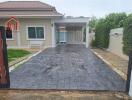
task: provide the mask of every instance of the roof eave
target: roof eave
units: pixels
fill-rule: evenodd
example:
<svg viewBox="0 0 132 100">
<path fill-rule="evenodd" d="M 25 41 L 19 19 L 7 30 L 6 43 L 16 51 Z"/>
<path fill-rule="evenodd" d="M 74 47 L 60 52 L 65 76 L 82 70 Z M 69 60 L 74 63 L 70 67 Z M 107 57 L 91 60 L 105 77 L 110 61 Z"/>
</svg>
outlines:
<svg viewBox="0 0 132 100">
<path fill-rule="evenodd" d="M 55 17 L 56 18 L 57 17 L 62 18 L 64 16 L 62 15 L 0 15 L 0 18 L 7 18 L 11 17 L 24 18 L 44 18 L 42 17 L 47 18 L 45 17 L 51 18 Z"/>
</svg>

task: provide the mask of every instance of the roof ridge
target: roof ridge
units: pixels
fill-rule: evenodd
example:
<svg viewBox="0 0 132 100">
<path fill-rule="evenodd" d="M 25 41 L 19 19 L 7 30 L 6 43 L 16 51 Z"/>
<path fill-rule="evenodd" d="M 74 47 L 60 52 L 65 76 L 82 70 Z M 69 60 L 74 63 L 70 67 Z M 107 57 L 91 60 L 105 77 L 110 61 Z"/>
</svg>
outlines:
<svg viewBox="0 0 132 100">
<path fill-rule="evenodd" d="M 8 1 L 0 2 L 0 8 L 4 7 L 3 8 L 3 9 L 6 8 L 11 8 L 9 7 L 13 8 L 17 7 L 15 8 L 31 8 L 29 7 L 34 8 L 36 7 L 37 8 L 43 8 L 47 9 L 45 8 L 50 9 L 56 10 L 55 7 L 51 5 L 44 2 L 38 1 L 39 0 L 33 1 L 26 1 L 20 0 L 22 1 L 17 1 L 13 0 L 15 1 Z M 34 5 L 36 6 L 32 6 L 32 4 Z M 20 6 L 19 7 L 19 5 L 20 5 Z M 22 5 L 23 5 L 23 6 L 22 7 Z M 28 7 L 28 5 L 29 5 L 29 6 Z"/>
<path fill-rule="evenodd" d="M 55 7 L 50 4 L 43 2 L 42 2 L 38 0 L 38 3 L 39 2 L 43 4 L 45 4 L 49 6 L 53 7 Z M 37 1 L 37 0 L 36 0 L 36 1 Z"/>
<path fill-rule="evenodd" d="M 17 1 L 15 0 L 9 0 L 11 1 L 6 1 L 0 2 L 1 5 L 1 3 L 12 2 L 38 2 L 46 5 L 51 7 L 56 8 L 54 6 L 44 2 L 37 0 L 33 1 L 35 0 L 30 0 L 26 1 L 22 0 Z"/>
<path fill-rule="evenodd" d="M 42 11 L 44 11 L 47 12 L 45 11 L 55 13 L 60 15 L 60 13 L 58 13 L 55 7 L 50 5 L 51 4 L 47 4 L 47 3 L 36 0 L 37 1 L 22 1 L 24 0 L 20 1 L 14 1 L 16 0 L 12 1 L 8 1 L 0 2 L 0 12 L 4 12 L 13 11 L 11 12 L 16 11 L 30 11 L 28 12 L 33 11 L 39 11 L 37 12 Z"/>
</svg>

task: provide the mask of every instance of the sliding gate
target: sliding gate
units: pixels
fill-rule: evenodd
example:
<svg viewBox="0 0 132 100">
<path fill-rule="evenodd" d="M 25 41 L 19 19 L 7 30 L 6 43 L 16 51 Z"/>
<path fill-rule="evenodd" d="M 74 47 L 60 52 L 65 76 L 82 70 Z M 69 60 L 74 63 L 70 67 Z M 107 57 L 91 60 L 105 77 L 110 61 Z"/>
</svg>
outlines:
<svg viewBox="0 0 132 100">
<path fill-rule="evenodd" d="M 8 64 L 7 49 L 6 41 L 5 32 L 5 28 L 1 26 L 0 27 L 0 88 L 9 88 L 10 86 L 9 73 Z"/>
</svg>

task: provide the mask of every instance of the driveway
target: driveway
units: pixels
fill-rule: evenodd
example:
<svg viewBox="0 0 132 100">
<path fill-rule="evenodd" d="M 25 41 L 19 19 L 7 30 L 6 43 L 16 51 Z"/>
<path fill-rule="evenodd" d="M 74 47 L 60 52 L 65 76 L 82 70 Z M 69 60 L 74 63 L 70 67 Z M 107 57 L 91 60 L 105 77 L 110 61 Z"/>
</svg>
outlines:
<svg viewBox="0 0 132 100">
<path fill-rule="evenodd" d="M 91 90 L 117 90 L 121 91 L 125 90 L 125 81 L 117 74 L 112 70 L 104 63 L 90 51 L 91 50 L 84 47 L 86 46 L 82 45 L 62 45 L 55 48 L 49 48 L 45 50 L 22 65 L 10 73 L 11 83 L 11 88 L 19 88 L 40 89 L 70 89 Z"/>
</svg>

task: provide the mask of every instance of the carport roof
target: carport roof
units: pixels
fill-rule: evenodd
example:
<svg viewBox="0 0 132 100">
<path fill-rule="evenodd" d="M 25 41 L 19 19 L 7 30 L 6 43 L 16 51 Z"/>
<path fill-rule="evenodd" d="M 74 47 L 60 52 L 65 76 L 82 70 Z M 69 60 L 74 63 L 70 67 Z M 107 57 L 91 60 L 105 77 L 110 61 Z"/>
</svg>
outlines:
<svg viewBox="0 0 132 100">
<path fill-rule="evenodd" d="M 56 20 L 55 23 L 56 25 L 67 26 L 83 26 L 87 24 L 88 22 L 89 24 L 89 20 L 90 18 L 89 17 L 85 17 L 81 18 L 78 17 L 74 18 L 65 18 L 60 20 Z"/>
<path fill-rule="evenodd" d="M 84 17 L 82 18 L 78 17 L 75 17 L 71 18 L 65 18 L 60 20 L 56 20 L 55 24 L 56 23 L 88 23 L 90 18 L 91 17 Z"/>
</svg>

